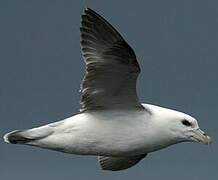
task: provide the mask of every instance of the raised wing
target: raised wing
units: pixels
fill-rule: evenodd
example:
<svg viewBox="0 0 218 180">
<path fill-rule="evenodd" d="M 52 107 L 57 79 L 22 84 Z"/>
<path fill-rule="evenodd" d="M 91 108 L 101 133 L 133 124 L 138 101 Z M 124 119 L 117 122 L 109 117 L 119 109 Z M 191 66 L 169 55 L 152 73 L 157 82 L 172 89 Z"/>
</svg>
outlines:
<svg viewBox="0 0 218 180">
<path fill-rule="evenodd" d="M 119 33 L 102 17 L 92 10 L 87 8 L 82 16 L 81 29 L 81 46 L 82 52 L 86 65 L 86 73 L 81 85 L 81 90 L 82 94 L 81 101 L 81 111 L 89 110 L 110 109 L 117 109 L 122 108 L 126 109 L 137 108 L 143 108 L 139 102 L 136 91 L 136 82 L 138 75 L 140 72 L 140 68 L 133 50 L 125 41 Z"/>
</svg>

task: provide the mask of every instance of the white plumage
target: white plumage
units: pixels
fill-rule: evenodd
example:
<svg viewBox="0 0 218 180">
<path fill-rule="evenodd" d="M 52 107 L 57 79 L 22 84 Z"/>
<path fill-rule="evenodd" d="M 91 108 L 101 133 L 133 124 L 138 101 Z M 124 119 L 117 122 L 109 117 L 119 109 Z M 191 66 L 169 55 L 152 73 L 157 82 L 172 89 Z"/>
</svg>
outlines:
<svg viewBox="0 0 218 180">
<path fill-rule="evenodd" d="M 136 91 L 136 83 L 137 77 L 140 72 L 140 68 L 133 50 L 125 41 L 119 33 L 103 18 L 91 9 L 86 9 L 81 21 L 81 46 L 86 65 L 86 74 L 82 83 L 81 88 L 82 95 L 81 100 L 81 112 L 70 118 L 43 126 L 22 131 L 18 130 L 10 132 L 4 136 L 5 143 L 24 144 L 68 153 L 84 155 L 96 155 L 100 164 L 102 169 L 115 171 L 129 168 L 137 163 L 149 153 L 166 147 L 170 145 L 186 141 L 201 142 L 207 144 L 211 144 L 211 138 L 201 131 L 195 118 L 184 113 L 153 105 L 147 104 L 141 104 L 138 99 Z"/>
</svg>

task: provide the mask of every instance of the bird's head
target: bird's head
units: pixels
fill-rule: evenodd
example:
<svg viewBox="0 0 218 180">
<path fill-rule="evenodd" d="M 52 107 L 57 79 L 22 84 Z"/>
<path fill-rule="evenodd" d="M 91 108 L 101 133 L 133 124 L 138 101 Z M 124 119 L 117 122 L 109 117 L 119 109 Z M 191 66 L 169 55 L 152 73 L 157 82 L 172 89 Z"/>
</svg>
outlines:
<svg viewBox="0 0 218 180">
<path fill-rule="evenodd" d="M 193 117 L 184 113 L 169 109 L 160 107 L 158 106 L 152 106 L 152 111 L 153 109 L 156 115 L 157 122 L 165 132 L 164 133 L 171 137 L 172 137 L 175 142 L 175 143 L 188 141 L 191 142 L 199 142 L 205 144 L 211 144 L 212 140 L 210 136 L 208 136 L 205 132 L 201 130 L 196 119 Z"/>
<path fill-rule="evenodd" d="M 201 130 L 196 119 L 186 114 L 181 113 L 173 121 L 173 119 L 168 122 L 171 124 L 172 124 L 171 129 L 176 135 L 177 133 L 177 138 L 181 139 L 181 141 L 185 141 L 198 142 L 205 144 L 211 144 L 212 142 L 212 141 L 211 137 L 207 135 L 204 131 Z"/>
</svg>

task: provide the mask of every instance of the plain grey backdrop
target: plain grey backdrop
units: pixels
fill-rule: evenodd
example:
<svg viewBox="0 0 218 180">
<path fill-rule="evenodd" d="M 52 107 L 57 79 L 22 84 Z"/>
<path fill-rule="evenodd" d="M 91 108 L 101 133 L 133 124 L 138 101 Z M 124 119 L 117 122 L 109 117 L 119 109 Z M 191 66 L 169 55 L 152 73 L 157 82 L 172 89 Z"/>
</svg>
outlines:
<svg viewBox="0 0 218 180">
<path fill-rule="evenodd" d="M 102 1 L 92 0 L 88 1 L 60 0 L 25 0 L 0 0 L 0 7 L 0 135 L 12 130 L 34 127 L 63 119 L 78 112 L 79 106 L 79 85 L 84 73 L 84 65 L 80 50 L 79 37 L 80 15 L 85 7 L 91 7 L 112 23 L 134 49 L 142 70 L 138 83 L 138 93 L 142 102 L 146 102 L 173 108 L 191 114 L 197 118 L 202 129 L 209 133 L 213 138 L 214 142 L 211 146 L 207 146 L 195 143 L 187 143 L 179 144 L 151 154 L 136 166 L 128 170 L 119 172 L 104 172 L 99 169 L 95 157 L 70 155 L 27 146 L 6 144 L 0 139 L 0 180 L 7 180 L 45 180 L 66 180 L 70 179 L 83 180 L 89 179 L 98 180 L 116 180 L 121 179 L 130 180 L 135 179 L 144 180 L 171 179 L 214 180 L 218 179 L 218 158 L 217 154 L 218 148 L 217 140 L 218 136 L 218 120 L 217 116 L 218 108 L 217 96 L 218 92 L 218 0 L 162 0 L 120 1 L 114 0 Z"/>
</svg>

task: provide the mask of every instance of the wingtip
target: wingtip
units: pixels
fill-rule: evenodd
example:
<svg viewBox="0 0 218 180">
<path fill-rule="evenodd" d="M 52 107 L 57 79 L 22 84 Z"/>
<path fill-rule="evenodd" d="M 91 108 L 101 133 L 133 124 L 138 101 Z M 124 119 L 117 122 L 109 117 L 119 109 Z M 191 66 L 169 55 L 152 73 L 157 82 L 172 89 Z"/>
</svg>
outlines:
<svg viewBox="0 0 218 180">
<path fill-rule="evenodd" d="M 84 11 L 95 11 L 93 9 L 87 6 L 84 8 Z"/>
<path fill-rule="evenodd" d="M 81 17 L 81 21 L 86 17 L 91 14 L 94 14 L 95 13 L 96 15 L 95 11 L 88 7 L 85 7 L 81 15 L 82 19 Z"/>
<path fill-rule="evenodd" d="M 85 7 L 84 12 L 85 15 L 89 14 L 97 16 L 100 16 L 95 10 L 89 7 Z"/>
<path fill-rule="evenodd" d="M 92 9 L 86 6 L 83 11 L 84 15 L 85 14 L 90 11 L 94 11 Z"/>
</svg>

